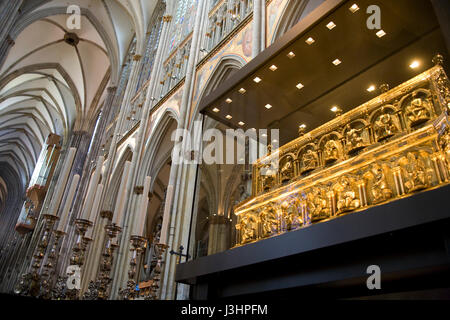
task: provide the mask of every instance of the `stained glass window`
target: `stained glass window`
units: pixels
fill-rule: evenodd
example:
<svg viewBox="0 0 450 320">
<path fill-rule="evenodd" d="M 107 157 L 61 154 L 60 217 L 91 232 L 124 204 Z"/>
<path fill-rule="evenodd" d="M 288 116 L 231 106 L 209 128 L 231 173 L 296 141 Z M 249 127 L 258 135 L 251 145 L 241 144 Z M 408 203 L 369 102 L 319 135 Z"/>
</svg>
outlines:
<svg viewBox="0 0 450 320">
<path fill-rule="evenodd" d="M 178 5 L 174 19 L 174 22 L 172 36 L 169 43 L 169 53 L 173 51 L 192 31 L 194 26 L 195 16 L 198 0 L 182 0 L 178 1 Z"/>
</svg>

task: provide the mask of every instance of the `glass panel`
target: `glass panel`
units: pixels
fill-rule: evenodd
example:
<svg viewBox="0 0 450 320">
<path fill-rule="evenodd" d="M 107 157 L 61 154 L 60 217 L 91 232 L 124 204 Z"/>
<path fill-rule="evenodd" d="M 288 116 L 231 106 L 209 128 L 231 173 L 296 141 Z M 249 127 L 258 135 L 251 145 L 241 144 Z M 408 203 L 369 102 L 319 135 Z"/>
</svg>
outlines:
<svg viewBox="0 0 450 320">
<path fill-rule="evenodd" d="M 202 160 L 198 167 L 197 183 L 190 243 L 190 251 L 193 259 L 227 250 L 237 244 L 235 228 L 238 219 L 234 213 L 234 206 L 252 196 L 252 163 L 257 157 L 258 145 L 256 141 L 256 130 L 252 131 L 235 130 L 207 116 L 204 115 L 202 151 Z M 261 147 L 262 151 L 266 149 Z"/>
</svg>

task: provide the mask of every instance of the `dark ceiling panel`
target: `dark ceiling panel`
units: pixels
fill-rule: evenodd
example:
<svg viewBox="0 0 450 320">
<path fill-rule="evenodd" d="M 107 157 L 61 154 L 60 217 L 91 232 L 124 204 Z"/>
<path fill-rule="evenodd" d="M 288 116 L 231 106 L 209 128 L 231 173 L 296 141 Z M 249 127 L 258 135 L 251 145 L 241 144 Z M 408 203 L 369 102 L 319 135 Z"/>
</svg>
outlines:
<svg viewBox="0 0 450 320">
<path fill-rule="evenodd" d="M 407 0 L 385 1 L 362 0 L 360 1 L 344 1 L 336 8 L 332 6 L 321 6 L 312 15 L 323 17 L 309 28 L 302 28 L 301 23 L 312 23 L 307 18 L 292 29 L 301 31 L 287 47 L 281 47 L 267 59 L 267 53 L 262 53 L 218 89 L 202 100 L 201 104 L 202 112 L 215 119 L 231 127 L 239 127 L 238 122 L 245 122 L 243 129 L 256 128 L 279 128 L 281 145 L 296 137 L 298 125 L 304 122 L 310 130 L 331 119 L 333 115 L 330 111 L 331 105 L 338 105 L 345 111 L 352 109 L 376 96 L 380 92 L 367 93 L 366 88 L 372 84 L 378 86 L 386 82 L 392 87 L 405 81 L 431 66 L 431 59 L 438 52 L 447 57 L 447 52 L 430 0 Z M 375 30 L 369 30 L 366 25 L 367 18 L 366 7 L 374 4 L 380 6 L 382 27 L 386 34 L 383 38 L 377 38 Z M 421 66 L 413 70 L 408 67 L 412 59 L 421 60 Z M 350 12 L 349 7 L 356 2 L 360 8 L 356 13 Z M 337 26 L 331 30 L 325 26 L 332 20 Z M 309 46 L 305 41 L 310 37 L 315 38 L 315 43 Z M 331 62 L 338 58 L 342 63 L 336 66 Z M 263 80 L 257 85 L 253 80 L 257 76 Z M 295 53 L 295 57 L 291 59 L 286 56 L 291 51 Z M 300 90 L 295 87 L 299 82 L 305 86 Z M 278 70 L 272 71 L 268 68 L 272 65 L 276 65 Z M 329 10 L 325 15 L 319 11 L 325 8 Z M 246 93 L 242 94 L 237 91 L 245 87 Z M 228 97 L 232 100 L 231 104 L 224 102 Z M 212 112 L 213 108 L 221 109 L 218 113 Z M 287 39 L 281 38 L 280 43 L 286 43 Z M 265 109 L 266 104 L 272 105 L 271 109 Z M 233 116 L 231 120 L 225 118 L 228 114 Z M 255 66 L 259 59 L 261 64 Z M 268 52 L 274 49 L 269 46 Z"/>
</svg>

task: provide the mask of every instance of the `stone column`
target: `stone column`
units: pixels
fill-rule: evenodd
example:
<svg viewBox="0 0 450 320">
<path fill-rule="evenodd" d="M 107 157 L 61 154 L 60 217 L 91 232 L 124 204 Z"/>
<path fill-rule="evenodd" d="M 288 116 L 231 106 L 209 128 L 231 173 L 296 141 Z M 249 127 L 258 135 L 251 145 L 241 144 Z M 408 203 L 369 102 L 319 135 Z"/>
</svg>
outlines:
<svg viewBox="0 0 450 320">
<path fill-rule="evenodd" d="M 83 293 L 87 290 L 90 280 L 95 281 L 98 272 L 99 266 L 99 262 L 100 257 L 103 247 L 103 242 L 106 236 L 106 232 L 105 229 L 106 225 L 110 224 L 112 219 L 113 213 L 112 211 L 108 211 L 104 210 L 106 211 L 101 211 L 95 222 L 93 227 L 94 229 L 92 233 L 93 237 L 88 252 L 86 260 L 82 274 L 81 293 Z"/>
<path fill-rule="evenodd" d="M 104 190 L 101 202 L 101 208 L 105 207 L 104 201 L 105 195 L 108 191 L 109 184 L 117 150 L 117 144 L 121 138 L 122 127 L 127 113 L 129 112 L 131 100 L 133 97 L 139 76 L 140 65 L 141 61 L 141 55 L 134 55 L 130 75 L 125 92 L 124 98 L 121 105 L 120 110 L 118 117 L 117 122 L 114 129 L 114 133 L 108 153 L 108 160 L 106 164 L 105 173 L 104 175 L 106 178 L 104 182 Z"/>
<path fill-rule="evenodd" d="M 86 160 L 88 156 L 88 151 L 91 139 L 91 134 L 85 131 L 77 131 L 72 133 L 72 139 L 71 137 L 70 147 L 76 147 L 77 151 L 72 167 L 69 177 L 71 177 L 76 174 L 81 176 L 86 163 Z M 73 227 L 77 212 L 76 210 L 80 208 L 82 204 L 82 195 L 80 195 L 81 185 L 80 183 L 71 214 L 71 215 L 68 221 L 69 225 L 67 233 L 62 243 L 60 255 L 60 264 L 56 270 L 62 270 L 61 274 L 65 274 L 64 269 L 65 271 L 68 261 L 68 255 L 70 255 L 70 250 L 72 242 L 74 238 L 74 229 Z M 68 190 L 67 189 L 63 197 L 63 203 L 66 199 Z"/>
<path fill-rule="evenodd" d="M 172 248 L 178 248 L 182 243 L 184 247 L 188 247 L 189 227 L 191 219 L 191 214 L 193 191 L 195 188 L 195 177 L 197 170 L 197 165 L 182 164 L 178 165 L 174 164 L 171 169 L 169 185 L 174 185 L 174 195 L 172 203 L 165 203 L 172 207 L 170 216 L 168 238 L 166 244 L 170 247 L 166 252 L 162 260 L 165 260 L 164 269 L 162 275 L 161 299 L 174 299 L 176 286 L 174 279 L 174 275 L 176 263 L 176 258 L 167 253 Z M 202 23 L 202 19 L 207 19 L 205 0 L 200 0 L 198 5 L 193 37 L 186 75 L 186 79 L 180 109 L 180 122 L 178 125 L 178 129 L 189 128 L 190 112 L 192 107 L 192 95 L 195 73 L 195 67 L 198 61 L 200 45 L 200 35 L 204 33 L 201 27 Z M 183 285 L 178 285 L 178 292 L 186 294 L 187 288 Z M 191 201 L 187 205 L 186 201 Z"/>
<path fill-rule="evenodd" d="M 222 215 L 216 215 L 210 216 L 209 223 L 210 223 L 209 230 L 208 251 L 208 255 L 210 255 L 224 251 L 229 249 L 229 245 L 230 239 L 229 240 L 230 230 L 229 219 Z"/>
<path fill-rule="evenodd" d="M 12 48 L 15 44 L 15 42 L 8 34 L 4 40 L 0 42 L 0 66 L 2 66 L 4 61 L 5 61 L 9 52 L 10 48 Z"/>
<path fill-rule="evenodd" d="M 264 51 L 266 47 L 266 8 L 267 10 L 266 0 L 260 0 L 261 2 L 261 27 L 260 40 L 260 51 Z"/>
<path fill-rule="evenodd" d="M 10 32 L 13 26 L 20 14 L 19 10 L 22 4 L 23 0 L 5 1 L 0 4 L 0 20 L 2 23 L 0 30 L 0 67 L 5 60 L 10 48 L 14 45 L 14 42 L 9 35 Z"/>
<path fill-rule="evenodd" d="M 91 151 L 88 160 L 88 164 L 85 169 L 83 176 L 86 180 L 84 187 L 87 188 L 93 164 L 101 152 L 101 143 L 105 142 L 106 129 L 115 113 L 116 107 L 115 102 L 117 87 L 113 86 L 107 88 L 107 95 L 101 113 L 101 117 L 98 122 L 95 136 L 93 137 L 93 141 L 91 145 Z M 95 247 L 100 242 L 96 239 L 104 239 L 104 219 L 96 217 L 96 224 L 93 226 L 94 230 L 93 237 L 97 240 L 92 242 L 90 248 L 93 248 L 88 251 L 88 256 L 86 265 L 82 280 L 88 279 L 92 272 L 92 268 L 87 267 Z M 79 210 L 81 210 L 82 201 L 79 201 Z M 107 178 L 106 174 L 102 179 L 103 183 Z M 103 228 L 98 229 L 98 225 L 103 225 Z M 103 233 L 103 237 L 97 236 Z"/>
<path fill-rule="evenodd" d="M 253 58 L 257 56 L 260 52 L 261 50 L 261 44 L 262 22 L 262 1 L 265 1 L 263 0 L 254 0 L 253 13 L 253 29 L 252 37 L 253 41 L 252 48 L 252 56 Z"/>
<path fill-rule="evenodd" d="M 138 83 L 142 55 L 136 53 L 133 57 L 132 67 L 124 97 L 120 110 L 117 122 L 114 129 L 114 133 L 111 144 L 109 149 L 108 156 L 104 173 L 104 189 L 100 204 L 101 211 L 103 213 L 112 211 L 108 204 L 105 203 L 106 194 L 111 191 L 109 189 L 112 176 L 112 172 L 116 158 L 117 150 L 117 143 L 120 141 L 123 128 L 124 120 L 130 111 L 131 101 L 136 91 L 137 81 Z M 84 281 L 83 286 L 87 286 L 86 281 L 90 280 L 96 277 L 100 261 L 101 248 L 103 245 L 105 235 L 104 230 L 94 226 L 93 240 L 91 244 L 91 250 L 89 250 L 86 261 L 86 265 L 90 267 L 84 269 L 87 270 L 87 274 L 83 276 Z M 104 219 L 108 215 L 104 214 L 104 218 L 102 218 L 101 223 L 103 226 L 107 224 L 108 220 Z M 121 234 L 121 239 L 123 239 L 123 230 Z M 116 257 L 116 261 L 120 258 Z"/>
<path fill-rule="evenodd" d="M 131 175 L 129 182 L 128 189 L 130 193 L 127 197 L 128 199 L 126 214 L 121 237 L 116 267 L 113 272 L 113 283 L 111 287 L 111 294 L 113 298 L 117 298 L 118 292 L 120 287 L 124 287 L 127 280 L 127 271 L 130 259 L 130 244 L 129 240 L 131 235 L 131 226 L 133 226 L 136 216 L 135 214 L 139 208 L 137 206 L 139 197 L 133 192 L 136 185 L 142 185 L 143 180 L 147 173 L 143 171 L 142 155 L 145 145 L 145 134 L 147 131 L 148 118 L 150 117 L 150 112 L 154 102 L 152 98 L 159 83 L 158 70 L 156 67 L 151 73 L 149 86 L 148 86 L 140 124 L 137 134 L 136 145 L 135 151 L 132 158 Z M 168 39 L 172 17 L 166 14 L 163 18 L 163 25 L 160 38 L 160 44 L 165 43 Z M 167 46 L 159 44 L 155 59 L 155 66 L 162 65 L 163 54 Z"/>
</svg>

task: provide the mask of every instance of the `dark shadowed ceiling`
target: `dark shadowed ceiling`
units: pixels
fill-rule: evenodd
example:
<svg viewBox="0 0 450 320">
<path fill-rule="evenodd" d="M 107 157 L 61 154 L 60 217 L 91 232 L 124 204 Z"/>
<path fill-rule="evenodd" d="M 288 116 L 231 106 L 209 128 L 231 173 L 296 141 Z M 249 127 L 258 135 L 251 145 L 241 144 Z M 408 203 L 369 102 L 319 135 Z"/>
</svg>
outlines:
<svg viewBox="0 0 450 320">
<path fill-rule="evenodd" d="M 201 105 L 203 113 L 232 127 L 247 129 L 280 128 L 280 143 L 283 144 L 297 137 L 299 124 L 306 124 L 309 130 L 318 126 L 332 119 L 334 115 L 330 110 L 332 106 L 337 105 L 345 112 L 375 97 L 380 93 L 378 89 L 381 84 L 386 83 L 393 87 L 432 67 L 432 58 L 437 53 L 441 53 L 448 62 L 448 54 L 440 28 L 429 0 L 417 0 L 375 1 L 371 0 L 343 1 L 332 0 L 325 2 L 275 43 L 259 55 L 224 84 L 202 100 Z M 376 34 L 378 30 L 368 30 L 366 22 L 369 16 L 366 12 L 368 5 L 378 5 L 381 10 L 381 28 L 386 34 L 380 38 Z M 354 13 L 349 8 L 356 3 L 360 9 Z M 417 60 L 419 64 L 418 68 L 410 69 L 410 64 Z M 372 84 L 377 89 L 372 92 L 366 91 Z M 336 26 L 330 30 L 327 26 L 332 21 Z M 311 37 L 315 43 L 307 44 L 306 40 Z M 256 83 L 252 80 L 256 77 L 261 78 L 261 82 Z M 337 59 L 342 63 L 336 66 L 332 62 Z M 271 65 L 278 67 L 275 71 L 270 70 Z M 239 92 L 242 87 L 247 91 L 243 94 Z M 296 86 L 300 83 L 304 86 L 300 90 Z M 287 57 L 290 52 L 294 53 L 295 57 Z M 226 115 L 231 115 L 233 119 L 226 119 Z M 270 109 L 264 108 L 268 104 L 272 105 Z M 214 112 L 214 107 L 221 111 Z M 231 103 L 225 102 L 229 98 Z"/>
</svg>

